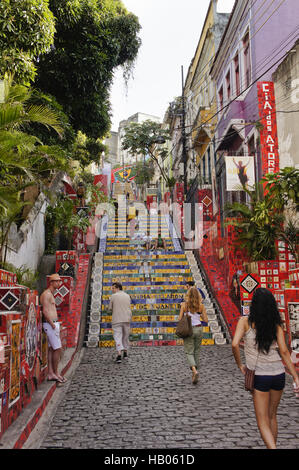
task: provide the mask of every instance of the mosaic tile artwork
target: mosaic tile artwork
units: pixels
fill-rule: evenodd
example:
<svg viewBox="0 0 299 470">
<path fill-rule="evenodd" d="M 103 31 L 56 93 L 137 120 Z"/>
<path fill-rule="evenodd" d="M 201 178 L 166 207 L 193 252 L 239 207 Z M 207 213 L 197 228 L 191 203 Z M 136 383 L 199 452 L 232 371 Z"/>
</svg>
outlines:
<svg viewBox="0 0 299 470">
<path fill-rule="evenodd" d="M 70 300 L 70 296 L 74 286 L 74 280 L 72 276 L 66 276 L 60 275 L 61 279 L 62 279 L 62 283 L 59 288 L 55 290 L 54 295 L 53 293 L 54 296 L 56 307 L 60 307 L 58 308 L 63 309 L 69 308 Z M 47 276 L 47 285 L 49 285 L 49 276 Z"/>
<path fill-rule="evenodd" d="M 21 286 L 2 287 L 0 289 L 1 306 L 0 317 L 0 342 L 1 346 L 0 375 L 0 437 L 28 404 L 37 386 L 44 380 L 47 369 L 47 360 L 41 368 L 40 362 L 42 347 L 42 338 L 41 317 L 37 292 Z"/>
<path fill-rule="evenodd" d="M 249 293 L 253 292 L 256 287 L 258 286 L 258 282 L 250 275 L 249 274 L 242 280 L 241 285 L 241 286 Z"/>
<path fill-rule="evenodd" d="M 75 273 L 76 267 L 78 263 L 78 258 L 77 253 L 75 250 L 71 250 L 67 251 L 65 250 L 63 251 L 57 251 L 56 254 L 56 265 L 55 272 L 56 272 L 61 276 L 68 276 L 75 277 Z"/>
<path fill-rule="evenodd" d="M 121 237 L 110 237 L 110 222 L 108 222 L 107 231 L 108 235 L 105 241 L 105 250 L 103 254 L 101 244 L 95 258 L 93 272 L 93 286 L 91 302 L 91 318 L 101 312 L 97 319 L 99 328 L 98 347 L 114 347 L 114 343 L 111 325 L 111 313 L 107 310 L 111 293 L 112 282 L 120 281 L 125 291 L 131 296 L 133 313 L 130 338 L 132 345 L 145 346 L 153 345 L 182 344 L 181 340 L 176 337 L 175 329 L 181 304 L 186 291 L 185 284 L 187 280 L 193 280 L 191 269 L 185 254 L 180 247 L 175 245 L 178 241 L 175 235 L 175 231 L 167 218 L 158 217 L 154 220 L 157 225 L 162 219 L 163 223 L 167 250 L 161 249 L 148 251 L 144 247 L 138 248 L 131 244 L 129 238 Z M 96 323 L 92 322 L 89 325 L 89 343 L 93 348 L 95 344 L 94 339 L 98 329 Z M 214 339 L 208 326 L 204 331 L 204 344 L 214 344 Z M 119 214 L 114 227 L 125 225 L 125 214 Z M 172 229 L 172 238 L 169 234 Z"/>
<path fill-rule="evenodd" d="M 0 286 L 14 286 L 17 282 L 17 278 L 16 274 L 0 269 Z"/>
<path fill-rule="evenodd" d="M 28 290 L 24 287 L 18 287 L 12 286 L 10 287 L 0 287 L 0 311 L 24 311 L 26 307 L 26 297 Z"/>
<path fill-rule="evenodd" d="M 202 206 L 203 212 L 203 216 L 204 220 L 210 220 L 213 218 L 213 214 L 212 193 L 211 189 L 200 189 L 202 190 L 198 190 L 198 202 L 203 204 L 203 208 Z"/>
<path fill-rule="evenodd" d="M 75 270 L 74 266 L 68 263 L 69 262 L 65 262 L 63 263 L 62 263 L 57 271 L 60 276 L 70 276 L 74 277 L 75 275 Z"/>
<path fill-rule="evenodd" d="M 0 301 L 5 310 L 12 310 L 15 305 L 17 304 L 19 299 L 11 292 L 9 291 L 2 297 Z"/>
</svg>

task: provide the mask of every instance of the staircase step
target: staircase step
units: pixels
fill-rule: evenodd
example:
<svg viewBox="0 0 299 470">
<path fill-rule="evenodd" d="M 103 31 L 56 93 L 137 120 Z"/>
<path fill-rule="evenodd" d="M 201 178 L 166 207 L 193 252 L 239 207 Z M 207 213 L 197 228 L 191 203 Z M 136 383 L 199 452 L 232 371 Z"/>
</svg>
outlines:
<svg viewBox="0 0 299 470">
<path fill-rule="evenodd" d="M 146 250 L 142 247 L 138 247 L 128 238 L 115 236 L 113 227 L 108 224 L 108 230 L 105 242 L 105 253 L 95 253 L 92 274 L 91 293 L 89 302 L 88 325 L 84 340 L 86 347 L 113 347 L 114 343 L 111 325 L 111 313 L 107 309 L 111 293 L 111 284 L 116 281 L 121 282 L 125 291 L 132 297 L 132 318 L 130 339 L 133 346 L 167 345 L 174 344 L 182 345 L 184 341 L 174 335 L 181 303 L 186 293 L 185 285 L 186 281 L 194 280 L 198 288 L 202 290 L 205 296 L 205 303 L 210 324 L 203 328 L 203 344 L 220 344 L 225 340 L 221 326 L 218 324 L 212 298 L 202 277 L 193 254 L 189 252 L 185 253 L 175 244 L 180 250 L 174 251 L 173 239 L 169 236 L 168 227 L 166 222 L 163 231 L 168 250 Z M 126 223 L 125 214 L 116 221 L 120 233 L 125 233 Z"/>
</svg>

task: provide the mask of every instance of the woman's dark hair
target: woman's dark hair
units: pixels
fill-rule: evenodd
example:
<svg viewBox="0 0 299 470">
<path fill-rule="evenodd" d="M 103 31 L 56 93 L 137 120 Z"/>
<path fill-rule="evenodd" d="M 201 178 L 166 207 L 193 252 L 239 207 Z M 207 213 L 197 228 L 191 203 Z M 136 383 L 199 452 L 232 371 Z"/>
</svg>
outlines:
<svg viewBox="0 0 299 470">
<path fill-rule="evenodd" d="M 248 319 L 250 325 L 254 324 L 256 332 L 256 342 L 259 351 L 268 353 L 271 345 L 277 338 L 277 326 L 283 323 L 273 294 L 268 290 L 264 288 L 257 288 L 253 294 L 252 301 L 250 308 L 250 313 Z"/>
<path fill-rule="evenodd" d="M 195 286 L 195 282 L 193 281 L 187 281 L 186 284 L 187 285 L 191 287 L 194 287 Z"/>
</svg>

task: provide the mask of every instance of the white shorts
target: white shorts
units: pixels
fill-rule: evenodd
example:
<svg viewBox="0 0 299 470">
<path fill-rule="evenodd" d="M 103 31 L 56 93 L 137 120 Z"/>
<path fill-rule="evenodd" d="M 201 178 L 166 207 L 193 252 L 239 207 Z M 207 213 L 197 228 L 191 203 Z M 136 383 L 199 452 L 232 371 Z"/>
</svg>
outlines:
<svg viewBox="0 0 299 470">
<path fill-rule="evenodd" d="M 54 322 L 55 324 L 55 329 L 53 329 L 51 325 L 47 322 L 43 322 L 43 328 L 47 335 L 49 345 L 50 345 L 53 350 L 56 350 L 61 348 L 62 346 L 60 336 L 60 326 L 59 322 Z"/>
</svg>

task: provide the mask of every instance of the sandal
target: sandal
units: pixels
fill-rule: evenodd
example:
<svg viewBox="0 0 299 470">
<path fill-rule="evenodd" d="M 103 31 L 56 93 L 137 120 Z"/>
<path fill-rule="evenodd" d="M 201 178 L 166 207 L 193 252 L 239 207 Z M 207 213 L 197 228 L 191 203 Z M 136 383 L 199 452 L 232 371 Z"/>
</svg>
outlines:
<svg viewBox="0 0 299 470">
<path fill-rule="evenodd" d="M 192 382 L 193 384 L 197 384 L 199 377 L 199 375 L 197 371 L 195 372 L 193 372 L 192 375 Z"/>
</svg>

